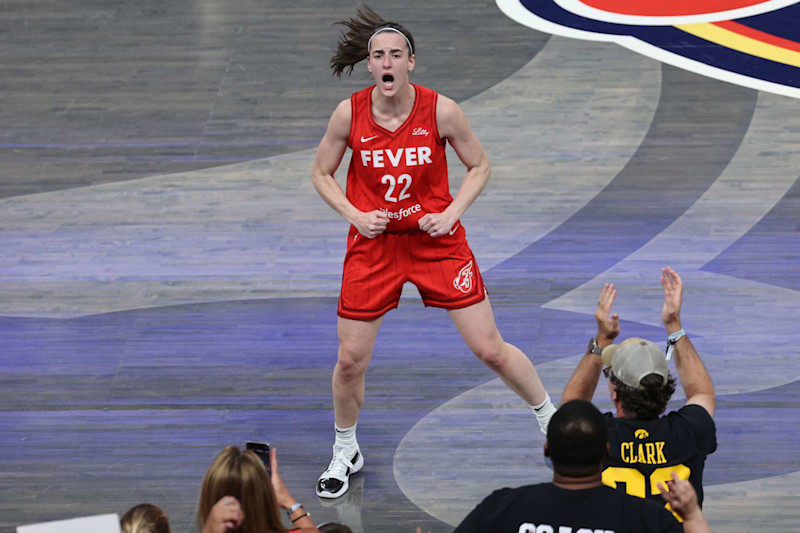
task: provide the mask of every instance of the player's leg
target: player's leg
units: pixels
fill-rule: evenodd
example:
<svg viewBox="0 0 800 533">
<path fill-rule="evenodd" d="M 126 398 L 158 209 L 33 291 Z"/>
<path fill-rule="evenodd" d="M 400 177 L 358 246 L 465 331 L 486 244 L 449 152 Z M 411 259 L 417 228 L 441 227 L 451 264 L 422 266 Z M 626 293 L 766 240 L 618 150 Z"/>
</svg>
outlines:
<svg viewBox="0 0 800 533">
<path fill-rule="evenodd" d="M 375 342 L 383 317 L 369 321 L 360 321 L 339 317 L 338 322 L 339 349 L 337 363 L 334 370 L 332 381 L 335 423 L 335 442 L 333 448 L 333 457 L 328 467 L 318 480 L 316 490 L 318 496 L 325 498 L 335 498 L 344 494 L 349 488 L 349 475 L 360 470 L 364 462 L 356 437 L 356 427 L 359 413 L 364 401 L 365 381 L 365 374 L 370 361 Z"/>
<path fill-rule="evenodd" d="M 338 356 L 332 379 L 336 438 L 333 448 L 333 458 L 328 467 L 318 480 L 316 491 L 319 496 L 325 498 L 335 498 L 344 494 L 349 486 L 349 475 L 360 470 L 363 465 L 363 458 L 356 439 L 356 427 L 360 410 L 364 402 L 365 374 L 371 358 L 376 338 L 385 313 L 398 306 L 405 278 L 398 274 L 399 259 L 396 251 L 406 248 L 397 244 L 398 235 L 384 233 L 373 239 L 362 238 L 352 226 L 348 238 L 348 249 L 343 266 L 342 283 L 337 313 L 339 317 L 337 328 L 339 340 Z"/>
<path fill-rule="evenodd" d="M 365 373 L 369 364 L 376 339 L 383 317 L 370 321 L 351 320 L 339 316 L 337 326 L 339 339 L 338 358 L 333 374 L 332 382 L 335 420 L 336 425 L 340 427 L 349 427 L 357 424 L 359 412 L 364 403 Z"/>
<path fill-rule="evenodd" d="M 483 363 L 497 373 L 507 386 L 530 405 L 535 413 L 542 431 L 546 433 L 546 428 L 550 418 L 555 411 L 544 386 L 532 363 L 524 353 L 515 346 L 504 341 L 496 325 L 488 295 L 484 300 L 464 308 L 447 310 L 469 348 Z"/>
</svg>

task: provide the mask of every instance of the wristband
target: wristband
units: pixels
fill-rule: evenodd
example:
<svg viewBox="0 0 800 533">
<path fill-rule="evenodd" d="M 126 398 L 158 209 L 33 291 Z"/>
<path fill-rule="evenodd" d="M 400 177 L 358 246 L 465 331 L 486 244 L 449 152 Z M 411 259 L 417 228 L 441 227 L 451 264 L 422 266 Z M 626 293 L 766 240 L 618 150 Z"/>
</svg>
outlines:
<svg viewBox="0 0 800 533">
<path fill-rule="evenodd" d="M 304 506 L 303 505 L 302 503 L 296 502 L 296 503 L 292 505 L 288 508 L 286 512 L 288 517 L 291 518 L 291 514 L 298 509 Z"/>
<path fill-rule="evenodd" d="M 669 335 L 668 336 L 668 340 L 667 338 L 669 344 L 674 344 L 682 337 L 686 335 L 686 333 L 684 329 L 680 329 L 680 330 L 676 332 Z"/>
<path fill-rule="evenodd" d="M 307 513 L 307 512 L 293 519 L 291 519 L 291 522 L 294 523 L 298 520 L 305 517 L 309 517 L 310 519 L 310 513 Z"/>
<path fill-rule="evenodd" d="M 680 330 L 674 333 L 668 335 L 667 339 L 666 358 L 668 360 L 670 360 L 674 350 L 674 346 L 680 338 L 685 337 L 686 333 L 684 329 L 680 329 Z"/>
</svg>

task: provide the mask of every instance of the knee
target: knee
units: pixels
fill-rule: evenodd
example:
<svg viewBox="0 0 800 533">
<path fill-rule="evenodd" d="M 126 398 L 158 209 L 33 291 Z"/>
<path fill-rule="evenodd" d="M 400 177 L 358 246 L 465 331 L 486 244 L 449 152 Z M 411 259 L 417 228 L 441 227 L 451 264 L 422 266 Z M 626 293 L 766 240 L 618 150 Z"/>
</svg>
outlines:
<svg viewBox="0 0 800 533">
<path fill-rule="evenodd" d="M 498 373 L 502 373 L 508 363 L 508 358 L 503 348 L 505 344 L 501 341 L 496 342 L 488 342 L 478 346 L 473 349 L 476 357 L 488 367 Z"/>
<path fill-rule="evenodd" d="M 362 351 L 358 350 L 342 345 L 339 349 L 337 365 L 338 374 L 342 380 L 349 381 L 357 379 L 363 376 L 366 371 L 369 358 L 369 354 Z"/>
</svg>

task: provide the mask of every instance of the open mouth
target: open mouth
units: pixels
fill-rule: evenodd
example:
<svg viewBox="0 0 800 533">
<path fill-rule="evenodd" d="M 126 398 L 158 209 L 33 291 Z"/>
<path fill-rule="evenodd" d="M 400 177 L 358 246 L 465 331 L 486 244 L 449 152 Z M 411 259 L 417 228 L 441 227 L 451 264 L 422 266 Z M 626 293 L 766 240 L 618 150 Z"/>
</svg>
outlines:
<svg viewBox="0 0 800 533">
<path fill-rule="evenodd" d="M 387 73 L 382 76 L 382 80 L 383 84 L 386 89 L 390 89 L 393 87 L 394 77 L 392 74 Z"/>
</svg>

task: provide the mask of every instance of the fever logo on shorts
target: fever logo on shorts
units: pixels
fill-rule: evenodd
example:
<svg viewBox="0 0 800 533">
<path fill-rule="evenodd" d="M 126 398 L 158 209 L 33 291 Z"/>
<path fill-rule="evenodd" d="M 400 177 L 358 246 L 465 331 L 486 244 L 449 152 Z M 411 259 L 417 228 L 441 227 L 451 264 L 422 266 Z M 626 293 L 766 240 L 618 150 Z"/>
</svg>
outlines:
<svg viewBox="0 0 800 533">
<path fill-rule="evenodd" d="M 472 291 L 474 274 L 473 269 L 473 261 L 470 261 L 466 266 L 462 268 L 454 279 L 453 284 L 455 288 L 464 293 L 468 293 Z"/>
<path fill-rule="evenodd" d="M 699 74 L 759 90 L 800 98 L 800 0 L 655 0 L 648 2 L 633 2 L 629 0 L 495 0 L 505 14 L 519 23 L 551 34 L 592 41 L 610 41 L 649 57 Z"/>
</svg>

